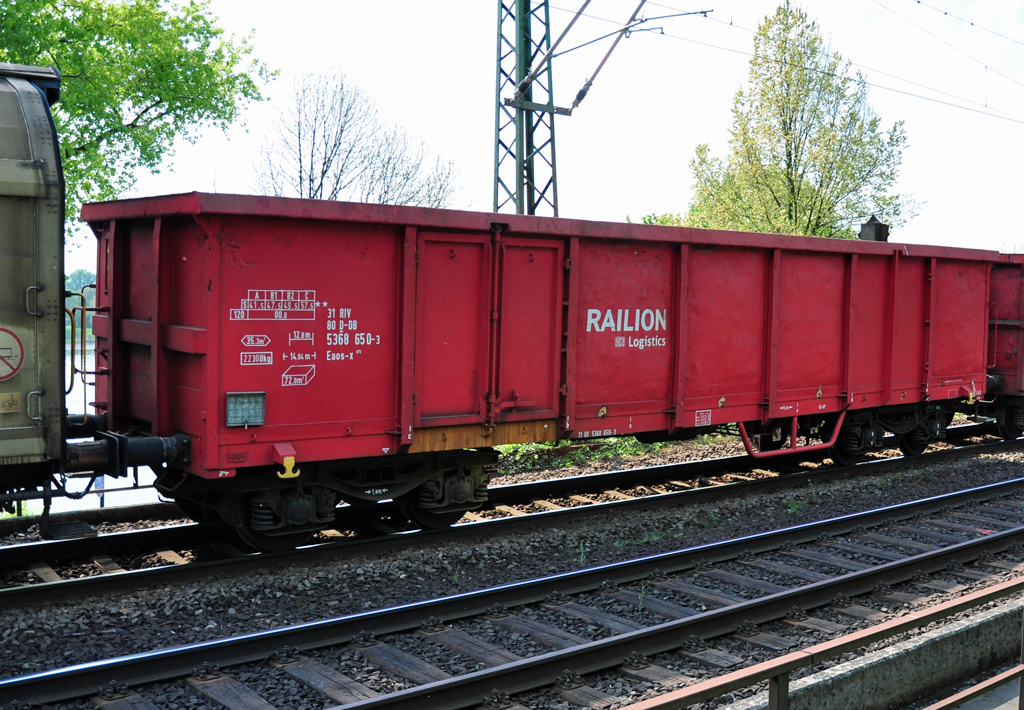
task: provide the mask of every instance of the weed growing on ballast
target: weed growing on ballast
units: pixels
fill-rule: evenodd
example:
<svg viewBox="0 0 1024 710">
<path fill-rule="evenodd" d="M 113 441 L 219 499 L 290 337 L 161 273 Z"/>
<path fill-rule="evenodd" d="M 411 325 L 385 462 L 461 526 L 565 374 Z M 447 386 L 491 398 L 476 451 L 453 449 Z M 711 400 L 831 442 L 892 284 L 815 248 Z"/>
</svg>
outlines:
<svg viewBox="0 0 1024 710">
<path fill-rule="evenodd" d="M 796 499 L 789 499 L 784 502 L 786 510 L 789 514 L 794 514 L 809 504 L 805 501 L 800 501 Z"/>
</svg>

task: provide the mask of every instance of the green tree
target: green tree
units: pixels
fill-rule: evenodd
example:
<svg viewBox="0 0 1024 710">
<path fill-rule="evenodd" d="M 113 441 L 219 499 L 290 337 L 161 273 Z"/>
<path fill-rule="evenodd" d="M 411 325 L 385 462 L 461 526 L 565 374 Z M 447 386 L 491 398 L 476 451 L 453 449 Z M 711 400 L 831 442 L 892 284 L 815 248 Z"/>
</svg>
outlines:
<svg viewBox="0 0 1024 710">
<path fill-rule="evenodd" d="M 95 284 L 96 278 L 94 273 L 85 269 L 79 269 L 69 274 L 65 274 L 65 289 L 76 293 L 81 291 L 84 287 L 90 284 Z"/>
<path fill-rule="evenodd" d="M 194 142 L 201 126 L 227 127 L 248 101 L 261 99 L 260 85 L 269 76 L 264 65 L 252 58 L 249 38 L 237 40 L 224 34 L 209 11 L 207 0 L 1 0 L 0 5 L 0 61 L 34 65 L 54 65 L 63 75 L 61 100 L 54 110 L 67 186 L 67 215 L 74 220 L 83 201 L 115 198 L 134 184 L 136 168 L 145 168 L 156 171 L 178 137 Z"/>
<path fill-rule="evenodd" d="M 96 283 L 96 277 L 94 273 L 85 269 L 78 269 L 70 274 L 65 274 L 65 290 L 74 293 L 82 293 L 85 287 Z M 94 307 L 96 300 L 96 288 L 84 290 L 85 300 L 84 306 Z M 83 305 L 82 299 L 72 296 L 65 299 L 65 307 L 69 309 Z M 87 315 L 86 326 L 91 328 L 93 315 L 90 311 Z"/>
<path fill-rule="evenodd" d="M 711 156 L 707 143 L 698 146 L 690 167 L 695 177 L 694 195 L 685 220 L 687 226 L 830 237 L 855 237 L 853 226 L 873 215 L 896 227 L 914 214 L 914 203 L 904 196 L 892 194 L 907 137 L 901 120 L 883 132 L 880 119 L 867 102 L 867 85 L 862 74 L 851 75 L 851 67 L 823 41 L 818 25 L 787 0 L 759 26 L 749 67 L 749 87 L 735 94 L 728 157 L 724 160 Z"/>
</svg>

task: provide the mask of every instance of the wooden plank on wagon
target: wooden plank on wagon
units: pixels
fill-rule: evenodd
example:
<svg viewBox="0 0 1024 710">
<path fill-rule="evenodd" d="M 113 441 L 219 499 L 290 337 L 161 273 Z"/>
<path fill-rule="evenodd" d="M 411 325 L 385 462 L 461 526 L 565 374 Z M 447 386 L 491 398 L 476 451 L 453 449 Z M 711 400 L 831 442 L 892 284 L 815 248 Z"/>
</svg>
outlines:
<svg viewBox="0 0 1024 710">
<path fill-rule="evenodd" d="M 300 656 L 297 662 L 287 663 L 271 660 L 270 664 L 293 678 L 322 693 L 340 704 L 348 704 L 379 696 L 377 692 L 327 666 L 305 656 Z"/>
<path fill-rule="evenodd" d="M 439 631 L 429 631 L 421 628 L 418 633 L 430 641 L 485 665 L 492 667 L 521 660 L 521 657 L 512 652 L 465 632 L 447 627 Z"/>
<path fill-rule="evenodd" d="M 398 676 L 418 684 L 425 684 L 436 681 L 451 678 L 450 674 L 406 652 L 385 643 L 377 643 L 370 646 L 357 646 L 356 650 L 371 662 Z"/>
<path fill-rule="evenodd" d="M 52 568 L 51 566 L 43 562 L 37 562 L 29 564 L 29 570 L 43 582 L 47 583 L 61 581 L 62 579 Z"/>
<path fill-rule="evenodd" d="M 187 679 L 188 683 L 201 694 L 219 703 L 229 710 L 276 710 L 276 708 L 259 695 L 231 676 L 225 675 L 220 675 L 214 678 L 202 679 L 191 677 Z"/>
</svg>

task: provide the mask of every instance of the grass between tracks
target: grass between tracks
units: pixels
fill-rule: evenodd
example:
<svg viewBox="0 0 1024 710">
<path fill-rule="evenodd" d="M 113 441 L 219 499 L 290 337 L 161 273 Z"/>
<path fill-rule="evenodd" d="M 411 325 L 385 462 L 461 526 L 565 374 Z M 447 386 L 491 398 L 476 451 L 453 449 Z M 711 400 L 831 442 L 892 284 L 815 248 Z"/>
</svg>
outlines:
<svg viewBox="0 0 1024 710">
<path fill-rule="evenodd" d="M 499 446 L 495 447 L 501 454 L 498 466 L 498 475 L 507 475 L 531 471 L 578 467 L 584 468 L 602 461 L 618 459 L 626 462 L 668 449 L 704 447 L 726 443 L 736 438 L 710 434 L 682 442 L 664 442 L 645 444 L 630 436 L 590 440 L 585 443 L 560 441 Z"/>
<path fill-rule="evenodd" d="M 43 507 L 26 503 L 22 505 L 21 514 L 23 517 L 40 515 Z M 0 519 L 12 518 L 18 516 L 16 509 L 10 512 L 0 509 Z"/>
</svg>

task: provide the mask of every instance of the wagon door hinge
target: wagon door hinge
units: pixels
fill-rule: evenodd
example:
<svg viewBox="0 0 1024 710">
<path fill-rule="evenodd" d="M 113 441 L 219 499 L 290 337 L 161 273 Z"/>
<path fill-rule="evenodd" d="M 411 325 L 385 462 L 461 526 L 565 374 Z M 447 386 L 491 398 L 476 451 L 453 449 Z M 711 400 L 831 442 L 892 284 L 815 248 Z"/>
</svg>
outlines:
<svg viewBox="0 0 1024 710">
<path fill-rule="evenodd" d="M 487 429 L 493 429 L 496 423 L 497 416 L 504 410 L 508 409 L 527 408 L 534 408 L 538 405 L 537 401 L 522 399 L 518 393 L 514 388 L 511 393 L 511 399 L 498 403 L 496 397 L 492 395 L 488 397 Z"/>
<path fill-rule="evenodd" d="M 571 258 L 566 257 L 563 262 L 563 266 L 564 270 L 568 271 L 571 270 Z"/>
</svg>

